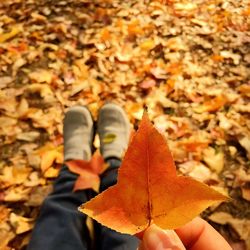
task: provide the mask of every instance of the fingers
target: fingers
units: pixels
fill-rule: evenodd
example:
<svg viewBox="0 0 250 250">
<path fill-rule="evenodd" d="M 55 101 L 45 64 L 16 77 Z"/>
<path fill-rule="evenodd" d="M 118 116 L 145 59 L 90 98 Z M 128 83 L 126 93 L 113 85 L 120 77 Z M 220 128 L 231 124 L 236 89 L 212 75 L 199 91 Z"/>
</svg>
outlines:
<svg viewBox="0 0 250 250">
<path fill-rule="evenodd" d="M 150 226 L 144 233 L 143 238 L 138 250 L 201 250 L 233 250 L 230 246 L 222 236 L 210 225 L 204 220 L 200 218 L 196 218 L 184 226 L 176 230 L 176 234 L 173 230 L 163 230 L 155 225 Z"/>
<path fill-rule="evenodd" d="M 173 230 L 163 230 L 158 227 L 155 225 L 151 225 L 144 233 L 142 242 L 141 243 L 138 250 L 186 250 L 181 241 L 177 235 Z"/>
<path fill-rule="evenodd" d="M 188 250 L 222 250 L 220 249 L 227 250 L 233 250 L 230 246 L 222 236 L 210 225 L 204 220 L 198 217 L 193 220 L 179 229 L 175 230 L 178 235 Z"/>
</svg>

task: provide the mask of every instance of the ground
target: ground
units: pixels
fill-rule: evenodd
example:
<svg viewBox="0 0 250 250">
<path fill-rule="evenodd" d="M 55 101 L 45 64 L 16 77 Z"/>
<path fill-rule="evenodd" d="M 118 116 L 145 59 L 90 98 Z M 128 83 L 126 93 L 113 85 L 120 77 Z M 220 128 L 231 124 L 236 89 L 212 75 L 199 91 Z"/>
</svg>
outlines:
<svg viewBox="0 0 250 250">
<path fill-rule="evenodd" d="M 112 0 L 5 0 L 0 3 L 0 201 L 0 249 L 24 249 L 28 242 L 33 225 L 42 201 L 51 190 L 51 185 L 58 172 L 63 159 L 62 121 L 66 110 L 76 104 L 87 105 L 96 119 L 98 109 L 107 101 L 113 101 L 124 107 L 132 124 L 136 127 L 146 106 L 150 117 L 158 129 L 165 135 L 175 160 L 179 173 L 196 178 L 229 195 L 233 201 L 207 209 L 202 215 L 226 237 L 234 249 L 250 249 L 250 119 L 250 76 L 249 72 L 250 58 L 250 0 L 150 0 L 130 0 L 126 1 Z M 98 149 L 98 137 L 94 144 Z"/>
</svg>

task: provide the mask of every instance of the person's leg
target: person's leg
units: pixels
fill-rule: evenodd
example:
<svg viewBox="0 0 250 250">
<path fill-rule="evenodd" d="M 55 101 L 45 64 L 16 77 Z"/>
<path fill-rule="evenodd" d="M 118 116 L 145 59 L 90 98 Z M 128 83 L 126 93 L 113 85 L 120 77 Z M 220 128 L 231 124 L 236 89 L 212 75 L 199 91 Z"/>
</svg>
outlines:
<svg viewBox="0 0 250 250">
<path fill-rule="evenodd" d="M 97 126 L 101 144 L 101 152 L 105 160 L 109 165 L 108 169 L 104 172 L 101 179 L 100 192 L 104 191 L 104 190 L 113 185 L 117 183 L 117 172 L 119 167 L 121 163 L 121 157 L 123 153 L 126 149 L 128 144 L 130 132 L 130 127 L 129 122 L 125 113 L 119 106 L 112 104 L 106 104 L 100 111 Z M 135 237 L 130 235 L 122 234 L 96 223 L 95 226 L 97 237 L 97 249 L 106 250 L 135 250 L 139 243 L 138 239 Z M 112 140 L 107 140 L 107 138 L 112 138 Z"/>
<path fill-rule="evenodd" d="M 32 234 L 27 250 L 53 250 L 57 249 L 64 250 L 81 250 L 88 249 L 89 240 L 89 236 L 85 221 L 86 216 L 78 211 L 78 207 L 89 199 L 90 190 L 73 192 L 74 183 L 77 178 L 76 174 L 71 173 L 66 165 L 64 165 L 61 170 L 59 176 L 55 182 L 53 191 L 45 200 L 41 208 L 40 214 Z M 66 114 L 64 121 L 64 161 L 75 159 L 80 159 L 89 160 L 91 156 L 91 147 L 93 136 L 93 122 L 89 111 L 83 107 L 72 107 Z"/>
<path fill-rule="evenodd" d="M 78 211 L 77 209 L 82 203 L 87 201 L 87 192 L 83 191 L 77 192 L 72 192 L 75 181 L 78 176 L 68 171 L 66 164 L 61 168 L 60 174 L 55 183 L 54 190 L 45 200 L 42 205 L 39 217 L 37 221 L 29 244 L 27 250 L 53 250 L 57 249 L 64 250 L 81 250 L 88 249 L 88 231 L 85 222 L 86 216 Z"/>
</svg>

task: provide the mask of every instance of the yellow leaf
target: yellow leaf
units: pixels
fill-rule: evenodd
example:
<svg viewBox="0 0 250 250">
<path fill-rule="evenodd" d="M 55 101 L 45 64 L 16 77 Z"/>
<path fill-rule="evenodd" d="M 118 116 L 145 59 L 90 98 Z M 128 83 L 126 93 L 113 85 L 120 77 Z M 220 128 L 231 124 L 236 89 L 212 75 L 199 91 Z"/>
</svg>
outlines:
<svg viewBox="0 0 250 250">
<path fill-rule="evenodd" d="M 222 152 L 216 152 L 216 150 L 214 148 L 210 147 L 208 148 L 203 150 L 203 159 L 211 169 L 217 171 L 215 172 L 219 173 L 223 170 L 224 164 L 224 153 Z"/>
<path fill-rule="evenodd" d="M 155 47 L 155 43 L 154 40 L 150 39 L 149 39 L 145 41 L 140 44 L 140 48 L 143 50 L 149 51 Z"/>
<path fill-rule="evenodd" d="M 48 151 L 43 154 L 42 153 L 41 162 L 41 169 L 44 174 L 52 165 L 55 162 L 61 164 L 59 163 L 63 163 L 63 154 L 60 150 L 61 147 L 56 148 L 58 149 Z"/>
<path fill-rule="evenodd" d="M 34 219 L 26 218 L 18 215 L 14 213 L 11 213 L 10 216 L 10 222 L 13 227 L 14 227 L 16 235 L 17 234 L 21 234 L 29 231 L 33 228 L 34 224 Z"/>
<path fill-rule="evenodd" d="M 10 32 L 6 33 L 0 34 L 0 43 L 3 43 L 11 39 L 16 36 L 16 35 L 22 31 L 22 27 L 19 25 L 17 25 L 13 27 Z"/>
</svg>

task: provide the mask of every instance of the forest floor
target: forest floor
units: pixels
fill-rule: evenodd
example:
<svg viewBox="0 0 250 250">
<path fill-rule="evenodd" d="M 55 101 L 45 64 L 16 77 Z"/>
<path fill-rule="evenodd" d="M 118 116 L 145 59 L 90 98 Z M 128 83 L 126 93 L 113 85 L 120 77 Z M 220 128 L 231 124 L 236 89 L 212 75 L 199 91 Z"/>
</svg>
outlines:
<svg viewBox="0 0 250 250">
<path fill-rule="evenodd" d="M 51 190 L 53 181 L 57 175 L 63 159 L 62 121 L 66 110 L 76 104 L 87 105 L 96 120 L 98 109 L 107 101 L 112 101 L 120 104 L 126 111 L 132 124 L 136 126 L 141 118 L 144 108 L 147 107 L 150 118 L 158 129 L 165 135 L 175 160 L 179 173 L 198 179 L 229 195 L 233 200 L 208 209 L 201 215 L 227 238 L 234 250 L 250 250 L 250 72 L 250 0 L 127 0 L 5 0 L 0 3 L 0 222 L 0 249 L 25 249 L 42 201 Z M 98 149 L 98 137 L 94 143 Z"/>
</svg>

